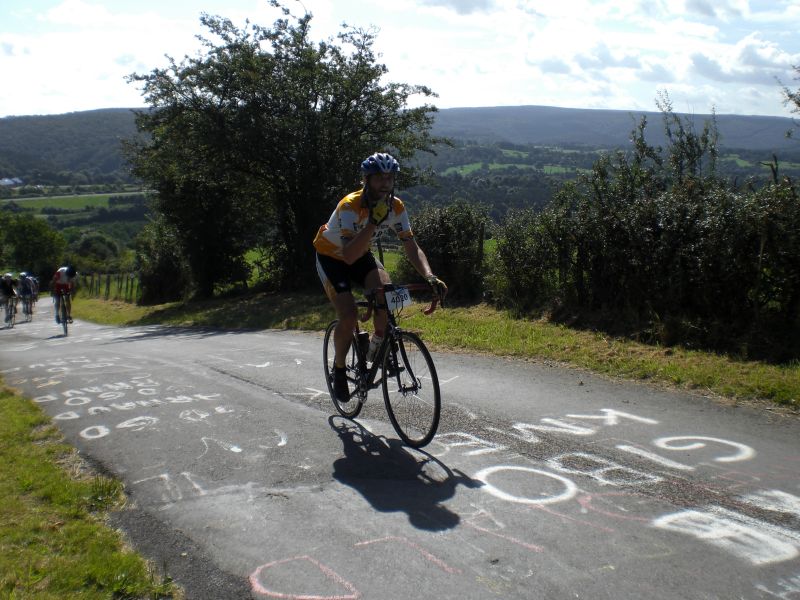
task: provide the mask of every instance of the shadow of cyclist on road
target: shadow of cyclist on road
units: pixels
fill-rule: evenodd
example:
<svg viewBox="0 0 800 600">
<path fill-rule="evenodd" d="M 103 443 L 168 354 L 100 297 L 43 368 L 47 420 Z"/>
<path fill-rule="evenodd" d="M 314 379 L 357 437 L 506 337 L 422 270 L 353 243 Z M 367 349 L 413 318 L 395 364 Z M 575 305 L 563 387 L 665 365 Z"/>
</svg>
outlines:
<svg viewBox="0 0 800 600">
<path fill-rule="evenodd" d="M 357 490 L 377 510 L 383 512 L 405 512 L 413 526 L 419 529 L 439 531 L 456 527 L 461 518 L 441 503 L 453 497 L 459 484 L 474 489 L 483 484 L 459 471 L 454 471 L 428 453 L 407 447 L 400 441 L 373 434 L 354 421 L 335 415 L 329 418 L 330 427 L 340 436 L 343 443 L 345 456 L 335 461 L 333 478 Z"/>
</svg>

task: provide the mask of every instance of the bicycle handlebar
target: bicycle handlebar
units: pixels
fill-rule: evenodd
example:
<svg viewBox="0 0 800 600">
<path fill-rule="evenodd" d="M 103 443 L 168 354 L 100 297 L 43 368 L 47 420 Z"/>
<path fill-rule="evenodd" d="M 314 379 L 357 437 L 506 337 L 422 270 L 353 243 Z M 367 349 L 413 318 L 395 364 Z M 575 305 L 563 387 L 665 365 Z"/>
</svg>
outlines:
<svg viewBox="0 0 800 600">
<path fill-rule="evenodd" d="M 401 284 L 392 284 L 383 285 L 370 290 L 365 294 L 368 299 L 366 303 L 357 303 L 357 305 L 366 306 L 368 310 L 360 319 L 363 323 L 369 320 L 375 306 L 375 298 L 378 293 L 384 293 L 399 288 L 403 288 L 412 291 L 431 291 L 431 285 L 419 283 Z M 434 295 L 429 306 L 423 310 L 423 314 L 428 315 L 432 314 L 441 303 L 441 300 L 438 295 Z"/>
</svg>

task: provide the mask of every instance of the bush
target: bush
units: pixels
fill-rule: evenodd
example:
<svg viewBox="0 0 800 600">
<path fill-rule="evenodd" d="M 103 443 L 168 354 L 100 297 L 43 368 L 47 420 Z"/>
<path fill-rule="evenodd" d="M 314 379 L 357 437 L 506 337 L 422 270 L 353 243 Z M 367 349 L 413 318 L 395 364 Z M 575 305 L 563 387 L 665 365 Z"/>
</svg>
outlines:
<svg viewBox="0 0 800 600">
<path fill-rule="evenodd" d="M 137 269 L 140 273 L 141 291 L 140 304 L 147 305 L 179 300 L 188 296 L 191 284 L 187 262 L 180 250 L 180 245 L 174 232 L 161 218 L 147 224 L 136 240 L 136 259 Z"/>
<path fill-rule="evenodd" d="M 548 230 L 548 224 L 553 221 L 547 217 L 547 213 L 540 213 L 530 209 L 518 211 L 511 211 L 496 232 L 497 243 L 496 250 L 490 262 L 487 279 L 487 290 L 494 302 L 513 309 L 520 313 L 538 311 L 555 302 L 560 293 L 555 284 L 558 252 L 553 243 L 554 239 Z"/>
<path fill-rule="evenodd" d="M 448 300 L 456 303 L 473 301 L 482 297 L 484 272 L 484 238 L 489 219 L 481 209 L 464 202 L 458 202 L 447 207 L 433 208 L 425 208 L 413 216 L 412 225 L 416 240 L 425 253 L 432 269 L 449 287 Z M 398 277 L 405 282 L 421 281 L 420 277 L 404 254 L 397 268 Z"/>
</svg>

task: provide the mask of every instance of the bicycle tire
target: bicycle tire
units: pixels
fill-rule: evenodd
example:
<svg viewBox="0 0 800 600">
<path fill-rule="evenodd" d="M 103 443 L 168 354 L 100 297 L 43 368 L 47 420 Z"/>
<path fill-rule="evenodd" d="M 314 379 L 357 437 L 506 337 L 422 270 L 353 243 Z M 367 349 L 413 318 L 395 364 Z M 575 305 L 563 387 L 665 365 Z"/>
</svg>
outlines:
<svg viewBox="0 0 800 600">
<path fill-rule="evenodd" d="M 68 314 L 67 309 L 66 300 L 63 294 L 60 299 L 60 313 L 61 323 L 63 328 L 64 336 L 67 337 L 68 335 Z"/>
<path fill-rule="evenodd" d="M 10 312 L 9 328 L 13 328 L 16 322 L 17 304 L 16 300 L 12 300 L 10 303 L 10 308 L 11 314 Z"/>
<path fill-rule="evenodd" d="M 333 385 L 335 348 L 334 341 L 334 330 L 339 320 L 335 320 L 329 324 L 325 334 L 323 346 L 323 363 L 327 387 L 334 406 L 341 415 L 351 419 L 358 416 L 363 406 L 363 402 L 359 395 L 351 391 L 349 402 L 340 402 L 335 393 Z M 351 344 L 346 363 L 347 375 L 350 388 L 357 387 L 357 355 L 353 344 Z"/>
<path fill-rule="evenodd" d="M 419 336 L 411 332 L 401 331 L 396 342 L 392 341 L 384 355 L 382 385 L 386 409 L 394 429 L 403 441 L 411 447 L 418 448 L 425 446 L 432 440 L 438 427 L 441 411 L 441 398 L 438 377 L 431 355 Z"/>
</svg>

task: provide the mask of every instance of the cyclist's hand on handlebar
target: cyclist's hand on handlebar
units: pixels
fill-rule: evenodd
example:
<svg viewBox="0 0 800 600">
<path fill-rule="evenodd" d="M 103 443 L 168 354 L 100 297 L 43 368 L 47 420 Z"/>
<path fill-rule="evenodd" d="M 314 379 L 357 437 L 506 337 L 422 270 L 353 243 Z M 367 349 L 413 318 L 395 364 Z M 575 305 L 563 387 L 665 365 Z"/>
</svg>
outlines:
<svg viewBox="0 0 800 600">
<path fill-rule="evenodd" d="M 435 275 L 432 274 L 426 278 L 428 283 L 431 287 L 434 296 L 442 305 L 443 303 L 448 291 L 447 285 L 440 279 Z"/>
<path fill-rule="evenodd" d="M 370 208 L 369 219 L 371 224 L 379 225 L 388 218 L 389 210 L 389 204 L 383 201 L 380 201 Z"/>
</svg>

